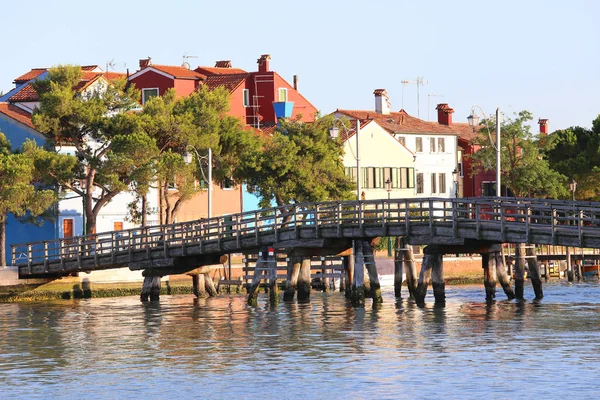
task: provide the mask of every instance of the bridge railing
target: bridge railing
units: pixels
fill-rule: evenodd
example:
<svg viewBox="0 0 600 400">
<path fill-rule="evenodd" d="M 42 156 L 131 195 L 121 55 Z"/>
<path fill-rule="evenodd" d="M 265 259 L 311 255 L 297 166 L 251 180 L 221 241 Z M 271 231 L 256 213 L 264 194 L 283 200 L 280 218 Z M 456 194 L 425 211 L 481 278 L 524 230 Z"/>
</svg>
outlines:
<svg viewBox="0 0 600 400">
<path fill-rule="evenodd" d="M 419 225 L 439 226 L 445 224 L 456 227 L 459 222 L 475 224 L 479 230 L 483 224 L 496 224 L 500 230 L 508 224 L 521 224 L 529 228 L 542 227 L 553 230 L 558 227 L 576 232 L 581 236 L 585 227 L 600 225 L 600 203 L 576 203 L 563 201 L 529 199 L 467 198 L 453 199 L 439 198 L 413 198 L 357 201 L 337 201 L 288 205 L 254 211 L 159 226 L 150 226 L 69 238 L 12 245 L 13 263 L 35 265 L 72 259 L 93 258 L 110 255 L 114 258 L 125 251 L 130 253 L 162 248 L 167 255 L 169 248 L 251 236 L 259 237 L 264 234 L 285 229 L 300 229 L 307 226 L 357 226 L 362 227 L 404 224 L 408 227 Z"/>
</svg>

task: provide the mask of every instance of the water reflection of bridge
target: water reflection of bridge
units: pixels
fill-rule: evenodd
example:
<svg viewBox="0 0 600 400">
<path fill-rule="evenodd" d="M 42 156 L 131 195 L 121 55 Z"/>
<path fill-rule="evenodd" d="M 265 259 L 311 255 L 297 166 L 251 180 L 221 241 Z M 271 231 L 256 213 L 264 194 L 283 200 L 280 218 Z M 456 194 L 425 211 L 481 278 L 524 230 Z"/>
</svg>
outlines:
<svg viewBox="0 0 600 400">
<path fill-rule="evenodd" d="M 18 265 L 20 278 L 45 277 L 58 277 L 81 272 L 128 266 L 131 270 L 144 270 L 146 294 L 154 293 L 161 276 L 195 270 L 202 274 L 202 267 L 219 263 L 224 255 L 235 253 L 262 253 L 256 265 L 256 278 L 250 288 L 251 294 L 262 278 L 268 278 L 273 292 L 278 287 L 271 271 L 272 260 L 267 248 L 288 255 L 286 291 L 296 290 L 300 299 L 307 298 L 310 287 L 310 268 L 305 261 L 312 256 L 343 255 L 346 286 L 359 304 L 364 298 L 364 282 L 370 283 L 373 298 L 378 299 L 378 281 L 372 254 L 371 240 L 377 237 L 392 236 L 398 237 L 396 249 L 396 287 L 399 296 L 398 280 L 405 272 L 410 293 L 418 299 L 424 299 L 428 280 L 432 281 L 436 301 L 443 302 L 444 298 L 442 255 L 459 253 L 481 253 L 488 299 L 494 298 L 497 278 L 509 297 L 522 297 L 524 263 L 529 263 L 529 274 L 538 298 L 542 294 L 538 268 L 518 245 L 516 257 L 515 293 L 511 288 L 500 253 L 502 243 L 545 244 L 592 248 L 600 248 L 600 203 L 531 199 L 497 198 L 441 199 L 440 198 L 361 201 L 342 201 L 291 205 L 169 225 L 138 228 L 56 240 L 21 244 L 12 246 L 13 261 Z M 418 282 L 408 244 L 427 245 Z M 365 270 L 370 278 L 365 281 Z"/>
</svg>

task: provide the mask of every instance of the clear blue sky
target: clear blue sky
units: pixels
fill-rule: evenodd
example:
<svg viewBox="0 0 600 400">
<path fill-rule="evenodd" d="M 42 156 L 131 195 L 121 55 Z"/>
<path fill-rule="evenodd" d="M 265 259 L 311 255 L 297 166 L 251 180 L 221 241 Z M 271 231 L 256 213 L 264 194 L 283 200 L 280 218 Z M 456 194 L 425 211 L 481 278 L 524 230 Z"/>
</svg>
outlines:
<svg viewBox="0 0 600 400">
<path fill-rule="evenodd" d="M 589 127 L 600 111 L 600 2 L 596 0 L 525 0 L 481 1 L 331 0 L 279 1 L 271 0 L 170 1 L 106 0 L 97 2 L 32 0 L 24 2 L 10 0 L 0 2 L 0 27 L 4 35 L 0 66 L 0 90 L 9 91 L 14 78 L 34 67 L 45 67 L 60 64 L 104 64 L 113 59 L 135 72 L 139 59 L 150 56 L 156 64 L 181 65 L 183 54 L 199 56 L 188 60 L 192 66 L 213 65 L 215 60 L 232 60 L 234 66 L 253 71 L 260 54 L 271 53 L 271 67 L 291 83 L 293 74 L 299 75 L 299 90 L 324 114 L 337 108 L 374 109 L 373 89 L 387 88 L 394 111 L 402 107 L 402 80 L 414 80 L 421 75 L 426 82 L 420 89 L 420 117 L 427 120 L 429 95 L 444 95 L 431 98 L 430 116 L 435 119 L 434 104 L 443 101 L 455 109 L 454 121 L 466 122 L 472 105 L 478 105 L 489 114 L 499 107 L 508 115 L 526 109 L 534 114 L 533 132 L 537 132 L 537 118 L 548 118 L 551 131 L 576 125 Z M 417 89 L 415 84 L 404 86 L 404 108 L 412 115 L 417 115 Z"/>
</svg>

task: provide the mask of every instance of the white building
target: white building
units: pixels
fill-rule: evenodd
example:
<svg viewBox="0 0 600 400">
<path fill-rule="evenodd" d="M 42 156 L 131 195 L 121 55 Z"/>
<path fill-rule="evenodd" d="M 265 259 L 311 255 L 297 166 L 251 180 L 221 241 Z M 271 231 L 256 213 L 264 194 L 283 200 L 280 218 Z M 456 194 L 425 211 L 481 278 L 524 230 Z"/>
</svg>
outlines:
<svg viewBox="0 0 600 400">
<path fill-rule="evenodd" d="M 457 140 L 459 132 L 452 127 L 452 109 L 446 104 L 438 104 L 438 122 L 428 122 L 411 116 L 403 110 L 392 112 L 387 94 L 384 89 L 374 90 L 375 97 L 375 110 L 351 110 L 339 109 L 334 112 L 335 117 L 344 117 L 353 123 L 358 119 L 366 131 L 359 134 L 359 155 L 363 179 L 360 181 L 368 184 L 371 175 L 379 173 L 369 168 L 381 166 L 396 168 L 408 168 L 414 172 L 414 176 L 407 178 L 408 186 L 398 190 L 394 187 L 391 192 L 391 198 L 422 197 L 433 197 L 452 198 L 456 196 L 457 183 L 454 176 L 458 171 L 458 155 Z M 381 198 L 387 194 L 384 186 L 383 193 L 378 186 L 381 181 L 375 176 L 376 185 L 373 190 L 365 191 L 366 199 Z M 356 160 L 349 153 L 350 140 L 346 140 L 345 167 L 356 166 Z M 384 140 L 381 132 L 386 132 L 389 137 L 394 138 L 401 146 L 396 146 L 388 140 Z M 387 175 L 383 175 L 383 182 L 387 181 Z M 354 177 L 351 170 L 346 173 Z M 412 162 L 407 159 L 410 154 Z"/>
</svg>

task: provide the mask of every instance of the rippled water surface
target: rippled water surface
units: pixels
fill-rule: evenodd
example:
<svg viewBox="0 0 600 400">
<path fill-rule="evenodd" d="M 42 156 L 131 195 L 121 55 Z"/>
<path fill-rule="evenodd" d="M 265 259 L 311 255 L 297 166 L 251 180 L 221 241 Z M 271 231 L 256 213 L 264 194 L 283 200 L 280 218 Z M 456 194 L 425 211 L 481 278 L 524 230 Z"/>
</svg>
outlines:
<svg viewBox="0 0 600 400">
<path fill-rule="evenodd" d="M 157 303 L 140 303 L 137 297 L 12 304 L 0 304 L 0 397 L 36 399 L 67 398 L 104 399 L 145 398 L 149 399 L 184 398 L 273 398 L 281 399 L 316 398 L 515 398 L 597 398 L 596 382 L 600 375 L 600 286 L 596 284 L 556 284 L 545 285 L 543 302 L 499 301 L 488 307 L 484 302 L 484 289 L 479 286 L 447 287 L 448 301 L 446 307 L 433 307 L 431 293 L 427 299 L 432 303 L 421 309 L 407 299 L 396 302 L 391 289 L 384 289 L 384 304 L 378 307 L 350 308 L 341 293 L 313 293 L 309 304 L 285 303 L 269 306 L 266 295 L 260 295 L 258 307 L 248 307 L 242 295 L 196 300 L 191 296 L 165 296 Z M 534 297 L 529 289 L 525 297 Z"/>
</svg>

